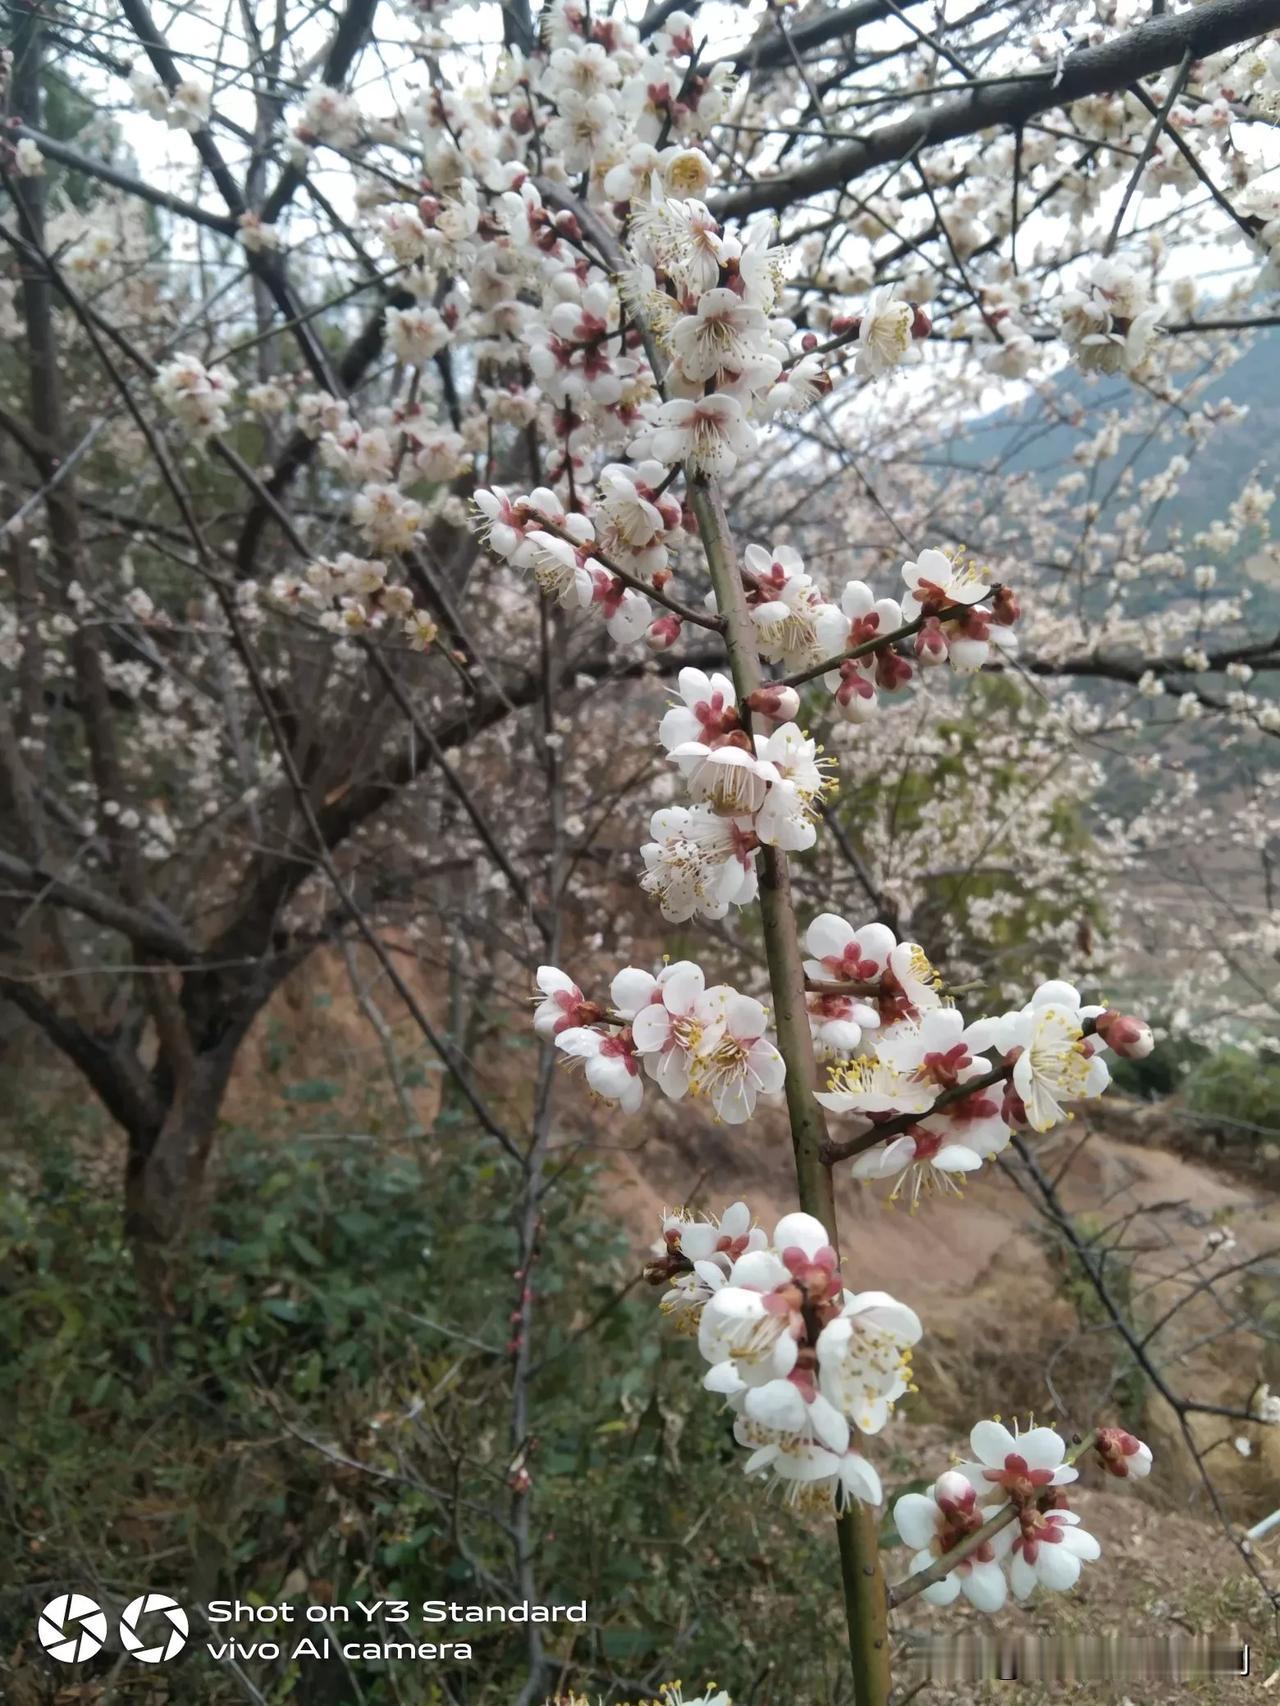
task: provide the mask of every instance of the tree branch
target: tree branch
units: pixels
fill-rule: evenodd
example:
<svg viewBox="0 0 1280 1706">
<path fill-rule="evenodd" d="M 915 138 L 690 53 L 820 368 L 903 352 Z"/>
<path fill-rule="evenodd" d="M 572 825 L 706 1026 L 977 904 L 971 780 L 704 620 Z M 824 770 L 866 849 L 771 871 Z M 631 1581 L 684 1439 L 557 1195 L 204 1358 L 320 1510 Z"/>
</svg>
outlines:
<svg viewBox="0 0 1280 1706">
<path fill-rule="evenodd" d="M 782 210 L 807 197 L 845 185 L 873 169 L 905 158 L 921 147 L 952 141 L 992 127 L 1021 124 L 1043 112 L 1121 87 L 1178 63 L 1187 54 L 1199 59 L 1280 27 L 1280 0 L 1206 0 L 1205 4 L 1175 15 L 1156 17 L 1107 42 L 1067 55 L 1056 76 L 1044 70 L 1029 71 L 1020 80 L 975 91 L 921 110 L 871 133 L 867 138 L 826 150 L 802 167 L 709 198 L 710 209 L 717 218 L 740 217 L 761 209 Z"/>
</svg>

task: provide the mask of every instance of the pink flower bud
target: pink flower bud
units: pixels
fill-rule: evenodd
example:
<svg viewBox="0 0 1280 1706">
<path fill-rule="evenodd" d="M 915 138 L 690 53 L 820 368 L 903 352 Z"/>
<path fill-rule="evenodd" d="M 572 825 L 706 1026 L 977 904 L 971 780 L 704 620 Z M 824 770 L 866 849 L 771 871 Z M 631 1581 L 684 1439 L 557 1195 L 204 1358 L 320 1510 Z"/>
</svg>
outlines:
<svg viewBox="0 0 1280 1706">
<path fill-rule="evenodd" d="M 645 635 L 647 645 L 654 651 L 664 651 L 674 645 L 681 635 L 683 625 L 679 617 L 669 614 L 658 618 L 651 624 Z"/>
<path fill-rule="evenodd" d="M 790 722 L 796 718 L 800 709 L 800 698 L 798 692 L 792 687 L 774 684 L 767 684 L 752 692 L 747 698 L 746 703 L 749 709 L 778 722 Z"/>
<path fill-rule="evenodd" d="M 1107 1045 L 1123 1058 L 1142 1059 L 1150 1055 L 1154 1047 L 1154 1039 L 1151 1029 L 1146 1023 L 1131 1015 L 1124 1015 L 1111 1008 L 1096 1018 L 1095 1027 L 1097 1033 Z"/>
<path fill-rule="evenodd" d="M 938 1477 L 933 1490 L 935 1500 L 944 1511 L 950 1514 L 971 1509 L 976 1501 L 976 1491 L 965 1476 L 954 1470 L 948 1470 Z"/>
<path fill-rule="evenodd" d="M 928 617 L 915 637 L 915 652 L 918 660 L 922 666 L 940 665 L 946 662 L 948 655 L 948 649 L 945 633 L 937 617 Z"/>
<path fill-rule="evenodd" d="M 1150 1473 L 1153 1457 L 1149 1447 L 1119 1426 L 1098 1429 L 1096 1448 L 1108 1472 L 1118 1478 L 1143 1478 Z"/>
<path fill-rule="evenodd" d="M 916 307 L 911 328 L 911 337 L 916 340 L 928 339 L 932 330 L 932 321 L 923 308 Z"/>
</svg>

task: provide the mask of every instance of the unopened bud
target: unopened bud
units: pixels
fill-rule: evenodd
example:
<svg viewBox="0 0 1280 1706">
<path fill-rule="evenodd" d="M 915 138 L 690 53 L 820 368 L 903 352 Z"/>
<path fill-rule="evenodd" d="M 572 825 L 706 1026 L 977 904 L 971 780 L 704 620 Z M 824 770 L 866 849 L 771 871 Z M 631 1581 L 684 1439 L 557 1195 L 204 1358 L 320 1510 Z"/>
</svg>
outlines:
<svg viewBox="0 0 1280 1706">
<path fill-rule="evenodd" d="M 1108 1427 L 1097 1430 L 1096 1448 L 1107 1471 L 1117 1478 L 1142 1478 L 1149 1474 L 1153 1460 L 1152 1452 L 1144 1443 L 1122 1428 Z"/>
<path fill-rule="evenodd" d="M 793 687 L 777 684 L 766 684 L 752 692 L 746 699 L 746 705 L 752 711 L 779 722 L 791 722 L 798 716 L 800 708 L 800 696 Z"/>
<path fill-rule="evenodd" d="M 830 322 L 830 330 L 833 336 L 841 336 L 850 332 L 856 333 L 860 328 L 860 318 L 848 315 L 834 315 Z"/>
<path fill-rule="evenodd" d="M 996 589 L 991 608 L 992 617 L 995 623 L 1002 627 L 1011 627 L 1016 624 L 1021 614 L 1021 607 L 1011 588 L 1001 586 Z"/>
<path fill-rule="evenodd" d="M 877 684 L 886 691 L 895 691 L 910 681 L 912 674 L 912 665 L 890 648 L 886 647 L 875 653 L 875 676 Z"/>
<path fill-rule="evenodd" d="M 949 1514 L 970 1509 L 976 1503 L 976 1491 L 966 1477 L 953 1470 L 948 1470 L 938 1477 L 933 1489 L 935 1500 L 943 1510 Z"/>
<path fill-rule="evenodd" d="M 1124 1015 L 1113 1009 L 1109 1009 L 1097 1017 L 1095 1031 L 1116 1054 L 1129 1059 L 1143 1059 L 1150 1055 L 1154 1047 L 1153 1033 L 1146 1023 L 1131 1015 Z"/>
<path fill-rule="evenodd" d="M 916 306 L 911 328 L 911 337 L 915 340 L 927 339 L 930 335 L 932 330 L 932 321 L 924 309 Z"/>
<path fill-rule="evenodd" d="M 677 616 L 670 614 L 658 618 L 650 626 L 645 635 L 647 645 L 654 651 L 664 651 L 674 645 L 681 635 L 683 624 Z"/>
<path fill-rule="evenodd" d="M 945 633 L 937 617 L 928 617 L 917 634 L 914 647 L 917 659 L 922 666 L 940 665 L 947 661 L 948 649 Z"/>
<path fill-rule="evenodd" d="M 801 338 L 801 347 L 804 352 L 809 353 L 818 347 L 818 340 L 816 335 L 812 332 L 808 332 Z"/>
</svg>

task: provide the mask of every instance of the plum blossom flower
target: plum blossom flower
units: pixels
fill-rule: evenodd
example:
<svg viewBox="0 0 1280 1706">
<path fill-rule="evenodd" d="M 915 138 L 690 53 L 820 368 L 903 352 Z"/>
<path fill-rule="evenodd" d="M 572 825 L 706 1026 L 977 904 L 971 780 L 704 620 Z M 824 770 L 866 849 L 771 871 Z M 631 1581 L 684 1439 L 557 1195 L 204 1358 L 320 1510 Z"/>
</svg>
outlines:
<svg viewBox="0 0 1280 1706">
<path fill-rule="evenodd" d="M 1078 1479 L 1078 1470 L 1064 1462 L 1065 1442 L 1054 1429 L 1040 1425 L 1024 1432 L 1012 1431 L 997 1420 L 981 1420 L 971 1430 L 969 1443 L 974 1459 L 958 1464 L 958 1470 L 982 1495 L 1000 1489 L 1005 1497 L 1026 1503 L 1047 1489 L 1064 1485 Z"/>
<path fill-rule="evenodd" d="M 424 511 L 420 504 L 389 483 L 369 483 L 357 494 L 352 504 L 352 519 L 369 545 L 375 550 L 391 554 L 409 550 L 424 519 Z"/>
<path fill-rule="evenodd" d="M 157 368 L 153 388 L 159 400 L 198 441 L 228 428 L 226 409 L 235 394 L 235 380 L 224 367 L 207 368 L 197 357 L 186 355 L 177 357 Z"/>
<path fill-rule="evenodd" d="M 994 1028 L 988 1020 L 966 1025 L 963 1014 L 955 1007 L 938 1007 L 886 1030 L 877 1040 L 877 1056 L 895 1071 L 933 1088 L 933 1095 L 954 1090 L 991 1069 L 989 1061 L 974 1051 L 986 1046 Z"/>
<path fill-rule="evenodd" d="M 1141 368 L 1153 345 L 1160 321 L 1160 310 L 1151 306 L 1146 286 L 1130 268 L 1109 258 L 1096 262 L 1089 277 L 1078 287 L 1065 293 L 1058 304 L 1062 334 L 1082 370 L 1092 372 L 1133 374 Z"/>
<path fill-rule="evenodd" d="M 831 761 L 823 758 L 815 742 L 801 732 L 795 723 L 780 725 L 768 738 L 757 737 L 757 756 L 776 773 L 755 818 L 755 831 L 763 843 L 789 850 L 804 850 L 816 840 L 816 823 L 823 798 L 832 791 Z"/>
<path fill-rule="evenodd" d="M 804 572 L 803 560 L 791 547 L 781 546 L 768 549 L 752 543 L 744 550 L 744 565 L 753 580 L 750 602 L 761 655 L 790 669 L 806 667 L 823 656 L 822 629 L 825 622 L 838 613 L 823 597 L 812 578 Z"/>
<path fill-rule="evenodd" d="M 693 1093 L 707 1096 L 720 1119 L 727 1124 L 740 1124 L 752 1116 L 759 1094 L 772 1094 L 782 1089 L 786 1070 L 782 1055 L 765 1035 L 766 1015 L 763 1006 L 752 997 L 730 992 L 724 1003 L 724 1031 L 714 1045 L 705 1041 L 696 1054 L 690 1085 Z"/>
<path fill-rule="evenodd" d="M 748 821 L 722 817 L 705 805 L 696 804 L 690 808 L 672 807 L 656 811 L 649 826 L 654 839 L 640 849 L 646 868 L 641 880 L 642 890 L 658 899 L 664 918 L 671 922 L 682 922 L 695 915 L 722 918 L 730 905 L 746 905 L 756 893 L 754 850 L 758 841 Z"/>
<path fill-rule="evenodd" d="M 664 464 L 686 463 L 689 467 L 714 479 L 729 475 L 739 459 L 754 450 L 756 438 L 738 399 L 718 392 L 695 399 L 675 399 L 660 406 L 655 414 L 655 428 L 648 443 L 652 455 Z"/>
<path fill-rule="evenodd" d="M 930 548 L 921 552 L 917 559 L 903 564 L 902 577 L 913 598 L 926 614 L 932 614 L 949 605 L 972 605 L 987 597 L 992 590 L 984 573 L 975 563 L 955 561 L 937 549 Z"/>
<path fill-rule="evenodd" d="M 718 286 L 701 294 L 693 313 L 681 316 L 667 333 L 667 344 L 685 379 L 699 383 L 720 378 L 724 373 L 740 371 L 767 340 L 768 328 L 766 317 L 759 308 L 751 306 L 732 290 Z"/>
<path fill-rule="evenodd" d="M 669 1098 L 679 1100 L 689 1091 L 699 1053 L 717 1045 L 725 1033 L 727 985 L 707 989 L 702 968 L 687 960 L 666 967 L 654 984 L 653 998 L 633 1015 L 632 1026 L 637 1048 L 644 1059 L 645 1069 Z"/>
<path fill-rule="evenodd" d="M 1066 1102 L 1100 1096 L 1110 1081 L 1110 1071 L 1083 1033 L 1080 1008 L 1048 998 L 997 1021 L 994 1033 L 999 1047 L 1014 1059 L 1010 1086 L 1020 1105 L 1016 1111 L 1037 1132 L 1047 1131 L 1067 1117 Z"/>
<path fill-rule="evenodd" d="M 545 1040 L 552 1040 L 568 1029 L 583 1023 L 582 1010 L 587 1004 L 580 988 L 565 972 L 553 966 L 540 966 L 536 974 L 536 982 L 543 998 L 535 1010 L 533 1020 L 535 1033 Z"/>
<path fill-rule="evenodd" d="M 586 608 L 594 600 L 595 584 L 591 571 L 581 559 L 581 553 L 567 540 L 537 528 L 527 533 L 511 559 L 517 566 L 529 568 L 540 590 L 564 608 Z"/>
<path fill-rule="evenodd" d="M 1097 1539 L 1079 1526 L 1079 1515 L 1065 1508 L 1043 1512 L 1031 1506 L 1021 1512 L 1018 1533 L 1013 1542 L 1009 1565 L 1010 1583 L 1017 1599 L 1026 1599 L 1039 1585 L 1053 1591 L 1068 1591 L 1078 1580 L 1083 1562 L 1096 1560 L 1102 1553 Z"/>
<path fill-rule="evenodd" d="M 768 1238 L 763 1228 L 753 1225 L 751 1213 L 744 1201 L 730 1204 L 718 1219 L 710 1215 L 693 1216 L 681 1208 L 664 1214 L 662 1232 L 662 1248 L 677 1252 L 691 1262 L 710 1261 L 721 1266 L 725 1274 L 729 1273 L 737 1259 L 750 1251 L 767 1248 Z"/>
<path fill-rule="evenodd" d="M 885 925 L 874 923 L 856 929 L 838 915 L 826 912 L 816 917 L 809 926 L 805 938 L 805 946 L 811 958 L 805 961 L 804 970 L 807 977 L 816 982 L 863 982 L 872 984 L 879 980 L 888 968 L 890 956 L 897 944 L 896 936 Z"/>
<path fill-rule="evenodd" d="M 862 377 L 873 379 L 901 364 L 911 351 L 912 331 L 917 312 L 911 304 L 896 298 L 894 287 L 889 286 L 873 291 L 862 314 L 858 335 L 855 371 Z"/>
<path fill-rule="evenodd" d="M 903 1542 L 914 1549 L 909 1571 L 913 1574 L 933 1566 L 1000 1511 L 1000 1504 L 979 1507 L 975 1490 L 963 1476 L 948 1470 L 938 1478 L 929 1494 L 907 1493 L 896 1501 L 893 1508 L 893 1521 Z M 1013 1544 L 1013 1530 L 1008 1526 L 987 1539 L 939 1581 L 922 1590 L 922 1597 L 935 1605 L 950 1605 L 961 1593 L 979 1610 L 993 1612 L 1000 1609 L 1007 1597 L 1007 1583 L 1000 1563 Z"/>
<path fill-rule="evenodd" d="M 753 818 L 764 804 L 770 784 L 781 780 L 776 768 L 754 749 L 744 732 L 739 731 L 709 744 L 704 741 L 685 741 L 670 750 L 669 756 L 680 766 L 691 794 L 696 799 L 706 801 L 723 816 Z"/>
<path fill-rule="evenodd" d="M 636 1050 L 629 1030 L 607 1033 L 593 1028 L 578 1026 L 560 1032 L 555 1038 L 556 1046 L 569 1057 L 584 1060 L 588 1085 L 605 1101 L 617 1103 L 625 1113 L 638 1111 L 643 1099 L 643 1086 Z"/>
<path fill-rule="evenodd" d="M 876 1469 L 851 1442 L 842 1454 L 814 1442 L 789 1448 L 778 1442 L 760 1447 L 743 1467 L 748 1475 L 768 1475 L 783 1489 L 787 1502 L 799 1509 L 817 1513 L 842 1512 L 859 1503 L 875 1507 L 883 1501 L 882 1485 Z"/>
<path fill-rule="evenodd" d="M 429 361 L 447 345 L 451 336 L 449 327 L 442 315 L 432 306 L 419 306 L 408 309 L 388 308 L 384 317 L 387 342 L 399 361 L 419 366 Z"/>
<path fill-rule="evenodd" d="M 864 1181 L 896 1180 L 889 1200 L 896 1200 L 910 1179 L 909 1196 L 913 1208 L 921 1195 L 935 1188 L 958 1192 L 957 1176 L 980 1169 L 985 1158 L 977 1149 L 951 1139 L 945 1122 L 924 1121 L 884 1144 L 854 1157 L 851 1176 Z"/>
<path fill-rule="evenodd" d="M 885 638 L 903 625 L 904 619 L 900 604 L 892 598 L 877 598 L 866 583 L 854 580 L 845 584 L 838 606 L 827 605 L 818 624 L 818 637 L 825 657 Z"/>
<path fill-rule="evenodd" d="M 822 1329 L 816 1343 L 820 1388 L 833 1405 L 863 1433 L 876 1434 L 885 1427 L 896 1399 L 910 1389 L 911 1348 L 920 1340 L 922 1329 L 918 1316 L 908 1307 L 881 1290 L 844 1295 L 841 1312 Z"/>
<path fill-rule="evenodd" d="M 746 1252 L 732 1264 L 728 1285 L 716 1294 L 699 1324 L 699 1349 L 711 1366 L 703 1382 L 708 1389 L 731 1396 L 787 1378 L 797 1368 L 799 1340 L 805 1335 L 804 1308 L 820 1310 L 837 1302 L 843 1290 L 836 1255 L 824 1226 L 814 1217 L 801 1212 L 785 1215 L 777 1224 L 769 1247 Z"/>
<path fill-rule="evenodd" d="M 746 1204 L 737 1202 L 729 1206 L 718 1220 L 712 1216 L 693 1217 L 682 1208 L 664 1213 L 661 1240 L 656 1247 L 657 1259 L 646 1268 L 646 1277 L 653 1283 L 670 1282 L 658 1306 L 680 1332 L 696 1334 L 700 1311 L 712 1295 L 722 1287 L 737 1258 L 749 1251 L 766 1248 L 768 1240 L 762 1228 L 753 1226 Z"/>
<path fill-rule="evenodd" d="M 811 990 L 806 997 L 811 1033 L 819 1054 L 838 1058 L 851 1055 L 861 1044 L 865 1033 L 875 1030 L 880 1022 L 878 1009 L 858 997 L 838 992 L 827 994 Z"/>
<path fill-rule="evenodd" d="M 832 1112 L 860 1114 L 866 1117 L 927 1112 L 935 1098 L 935 1092 L 927 1085 L 909 1075 L 901 1073 L 877 1056 L 859 1056 L 833 1066 L 828 1074 L 828 1090 L 815 1093 L 816 1099 Z"/>
<path fill-rule="evenodd" d="M 659 740 L 669 753 L 686 742 L 704 742 L 718 737 L 740 726 L 732 681 L 725 675 L 717 672 L 709 676 L 699 669 L 686 667 L 680 670 L 676 683 L 680 701 L 665 713 L 659 727 Z"/>
</svg>

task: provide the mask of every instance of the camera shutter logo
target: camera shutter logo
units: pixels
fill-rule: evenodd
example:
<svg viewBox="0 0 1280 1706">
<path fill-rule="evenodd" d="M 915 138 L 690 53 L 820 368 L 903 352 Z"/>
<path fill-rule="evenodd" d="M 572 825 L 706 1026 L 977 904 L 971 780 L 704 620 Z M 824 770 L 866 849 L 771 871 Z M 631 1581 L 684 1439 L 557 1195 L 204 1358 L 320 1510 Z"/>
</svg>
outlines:
<svg viewBox="0 0 1280 1706">
<path fill-rule="evenodd" d="M 107 1635 L 107 1619 L 96 1601 L 81 1593 L 58 1595 L 43 1608 L 38 1621 L 38 1637 L 41 1644 L 54 1660 L 64 1663 L 80 1663 L 92 1657 L 104 1646 Z"/>
<path fill-rule="evenodd" d="M 184 1648 L 189 1631 L 189 1623 L 185 1611 L 171 1596 L 157 1592 L 149 1592 L 137 1597 L 128 1604 L 121 1616 L 119 1631 L 121 1642 L 126 1651 L 141 1662 L 151 1664 L 162 1663 L 177 1656 Z M 145 1617 L 150 1620 L 145 1632 L 139 1631 L 139 1625 Z"/>
</svg>

